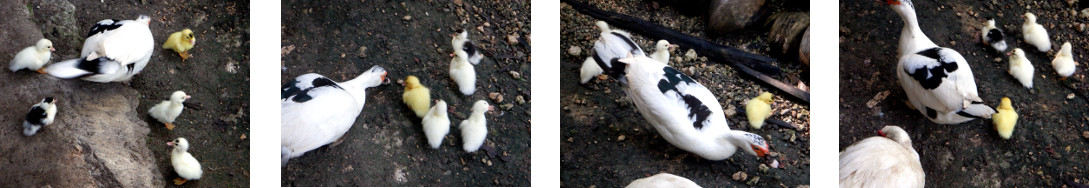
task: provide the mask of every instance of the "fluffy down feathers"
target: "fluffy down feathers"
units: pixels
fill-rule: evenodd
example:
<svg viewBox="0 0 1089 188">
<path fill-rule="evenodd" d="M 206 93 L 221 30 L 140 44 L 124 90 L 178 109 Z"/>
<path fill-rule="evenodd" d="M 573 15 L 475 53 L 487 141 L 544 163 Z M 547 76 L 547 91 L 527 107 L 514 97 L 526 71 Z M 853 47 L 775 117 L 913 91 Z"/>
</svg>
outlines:
<svg viewBox="0 0 1089 188">
<path fill-rule="evenodd" d="M 1009 57 L 1009 66 L 1008 73 L 1018 80 L 1024 87 L 1031 89 L 1033 86 L 1033 80 L 1034 68 L 1029 60 L 1025 56 L 1023 51 L 1019 48 L 1015 48 L 1011 53 Z"/>
<path fill-rule="evenodd" d="M 1024 14 L 1025 21 L 1022 26 L 1023 35 L 1025 42 L 1035 47 L 1038 51 L 1042 52 L 1046 52 L 1051 50 L 1051 44 L 1049 36 L 1044 26 L 1037 23 L 1037 18 L 1032 12 L 1028 12 Z"/>
<path fill-rule="evenodd" d="M 1018 116 L 1017 112 L 1013 109 L 1011 101 L 1008 97 L 1004 97 L 1001 101 L 1000 105 L 997 109 L 997 113 L 994 114 L 992 118 L 994 127 L 1000 136 L 1004 139 L 1008 139 L 1011 137 L 1017 122 Z"/>
<path fill-rule="evenodd" d="M 23 69 L 39 71 L 51 58 L 51 52 L 56 51 L 51 41 L 47 39 L 40 39 L 34 46 L 28 47 L 18 52 L 10 63 L 10 70 L 14 72 Z"/>
<path fill-rule="evenodd" d="M 442 100 L 438 100 L 435 104 L 422 119 L 423 129 L 431 148 L 436 149 L 441 146 L 441 144 L 444 138 L 449 132 L 451 124 L 447 112 L 447 103 Z"/>
<path fill-rule="evenodd" d="M 757 97 L 751 99 L 747 102 L 746 107 L 746 112 L 748 119 L 749 123 L 752 127 L 756 129 L 760 129 L 764 123 L 764 122 L 771 114 L 771 110 L 770 105 L 773 101 L 772 94 L 768 92 L 764 92 Z"/>
<path fill-rule="evenodd" d="M 480 100 L 474 103 L 471 114 L 469 118 L 461 122 L 460 129 L 462 133 L 463 145 L 463 149 L 467 152 L 474 152 L 480 148 L 485 141 L 487 134 L 487 121 L 485 115 L 486 112 L 493 110 L 493 107 L 483 100 Z"/>
<path fill-rule="evenodd" d="M 411 108 L 414 112 L 417 117 L 422 118 L 427 113 L 430 106 L 431 99 L 430 98 L 430 91 L 427 87 L 422 85 L 417 77 L 413 76 L 408 76 L 405 80 L 405 87 L 403 95 L 403 102 Z"/>
<path fill-rule="evenodd" d="M 1061 78 L 1065 78 L 1073 75 L 1076 69 L 1077 62 L 1074 61 L 1073 56 L 1071 50 L 1072 46 L 1069 42 L 1065 42 L 1062 46 L 1060 50 L 1056 55 L 1052 62 L 1052 64 L 1057 73 Z"/>
</svg>

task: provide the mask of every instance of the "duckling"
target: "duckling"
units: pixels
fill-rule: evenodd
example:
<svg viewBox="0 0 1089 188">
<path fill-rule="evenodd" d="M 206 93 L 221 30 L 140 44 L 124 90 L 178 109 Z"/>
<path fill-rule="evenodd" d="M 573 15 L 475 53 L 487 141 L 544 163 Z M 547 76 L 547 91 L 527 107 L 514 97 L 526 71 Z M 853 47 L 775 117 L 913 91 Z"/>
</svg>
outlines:
<svg viewBox="0 0 1089 188">
<path fill-rule="evenodd" d="M 985 26 L 983 27 L 981 35 L 983 40 L 983 43 L 990 46 L 994 49 L 999 52 L 1003 52 L 1008 48 L 1007 44 L 1004 39 L 1005 35 L 1001 29 L 997 28 L 994 19 L 990 19 L 985 22 Z"/>
<path fill-rule="evenodd" d="M 1071 51 L 1072 46 L 1070 42 L 1065 42 L 1062 46 L 1059 52 L 1055 56 L 1052 62 L 1052 64 L 1057 74 L 1061 76 L 1059 80 L 1064 80 L 1075 72 L 1076 68 L 1077 62 L 1074 61 Z"/>
<path fill-rule="evenodd" d="M 464 49 L 472 49 L 470 48 L 466 48 L 467 43 L 471 47 L 471 43 L 467 42 L 467 32 L 463 30 L 460 30 L 458 35 L 454 36 L 451 42 L 455 52 L 454 57 L 451 61 L 449 73 L 451 77 L 458 86 L 461 93 L 465 95 L 470 95 L 475 92 L 475 88 L 476 76 L 473 64 L 470 63 L 470 53 Z"/>
<path fill-rule="evenodd" d="M 1018 80 L 1022 85 L 1030 89 L 1034 86 L 1032 81 L 1034 72 L 1034 68 L 1029 60 L 1025 56 L 1023 51 L 1019 48 L 1014 48 L 1011 53 L 1007 53 L 1009 56 L 1009 68 L 1008 73 Z"/>
<path fill-rule="evenodd" d="M 441 145 L 443 139 L 449 132 L 451 124 L 447 114 L 447 103 L 442 100 L 436 100 L 436 103 L 422 119 L 423 129 L 431 148 L 436 149 Z"/>
<path fill-rule="evenodd" d="M 650 56 L 654 59 L 668 65 L 670 56 L 670 51 L 678 45 L 672 44 L 671 44 L 666 40 L 659 40 L 656 44 L 655 51 Z"/>
<path fill-rule="evenodd" d="M 1010 99 L 1008 97 L 1004 97 L 1001 101 L 1000 105 L 997 109 L 997 113 L 992 116 L 994 128 L 996 129 L 1001 137 L 1008 140 L 1012 134 L 1018 118 L 1018 114 L 1012 107 Z"/>
<path fill-rule="evenodd" d="M 47 97 L 37 104 L 33 105 L 29 112 L 27 113 L 26 118 L 23 124 L 24 128 L 23 134 L 27 136 L 32 136 L 38 132 L 42 126 L 52 124 L 54 120 L 57 109 L 55 103 L 55 99 L 51 97 Z"/>
<path fill-rule="evenodd" d="M 173 141 L 166 144 L 169 146 L 173 146 L 170 156 L 172 165 L 175 171 L 180 176 L 174 180 L 174 185 L 181 185 L 190 180 L 197 180 L 201 178 L 202 174 L 201 164 L 191 154 L 187 152 L 189 145 L 188 141 L 184 138 L 179 137 Z"/>
<path fill-rule="evenodd" d="M 485 118 L 485 112 L 494 110 L 494 107 L 489 105 L 485 100 L 479 100 L 472 106 L 472 112 L 469 118 L 461 122 L 460 127 L 462 134 L 463 144 L 463 149 L 467 152 L 475 152 L 482 146 L 485 141 L 487 133 L 487 129 L 486 125 L 487 121 Z"/>
<path fill-rule="evenodd" d="M 771 93 L 767 92 L 763 92 L 757 97 L 750 99 L 746 104 L 746 112 L 750 126 L 756 129 L 760 129 L 764 123 L 764 120 L 771 116 L 771 110 L 770 105 L 773 101 Z"/>
<path fill-rule="evenodd" d="M 33 46 L 25 48 L 16 54 L 14 58 L 10 63 L 10 70 L 14 72 L 23 69 L 34 70 L 44 74 L 45 73 L 42 67 L 51 59 L 51 52 L 56 51 L 51 41 L 45 38 L 41 39 Z"/>
<path fill-rule="evenodd" d="M 187 52 L 195 45 L 195 38 L 192 31 L 189 29 L 184 29 L 181 31 L 175 32 L 170 35 L 167 40 L 162 47 L 164 49 L 170 49 L 174 51 L 179 54 L 183 61 L 185 61 L 192 56 Z"/>
<path fill-rule="evenodd" d="M 411 108 L 414 112 L 417 117 L 422 118 L 428 112 L 428 108 L 430 105 L 430 91 L 425 85 L 421 85 L 418 78 L 410 75 L 406 78 L 405 82 L 405 86 L 403 96 L 403 102 Z"/>
<path fill-rule="evenodd" d="M 603 73 L 603 69 L 597 64 L 593 57 L 587 57 L 585 61 L 583 62 L 580 73 L 581 74 L 580 83 L 584 84 L 589 82 L 593 78 Z"/>
<path fill-rule="evenodd" d="M 1036 24 L 1037 18 L 1032 12 L 1027 12 L 1022 16 L 1026 19 L 1022 26 L 1023 37 L 1025 42 L 1037 48 L 1041 52 L 1048 52 L 1051 48 L 1051 44 L 1048 33 L 1045 28 L 1045 27 L 1037 23 Z"/>
<path fill-rule="evenodd" d="M 173 122 L 181 113 L 184 108 L 183 102 L 191 97 L 187 95 L 182 91 L 176 91 L 172 93 L 169 101 L 164 101 L 154 106 L 149 110 L 149 114 L 154 118 L 160 122 L 164 123 L 166 128 L 171 131 L 174 127 Z"/>
</svg>

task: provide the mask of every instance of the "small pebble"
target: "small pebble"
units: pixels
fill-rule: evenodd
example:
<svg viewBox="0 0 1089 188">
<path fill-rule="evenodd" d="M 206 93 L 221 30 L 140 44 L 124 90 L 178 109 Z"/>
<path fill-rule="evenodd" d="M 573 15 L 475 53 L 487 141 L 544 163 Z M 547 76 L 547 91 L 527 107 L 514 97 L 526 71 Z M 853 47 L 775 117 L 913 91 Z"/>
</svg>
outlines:
<svg viewBox="0 0 1089 188">
<path fill-rule="evenodd" d="M 496 92 L 489 93 L 488 97 L 498 103 L 503 101 L 503 97 L 500 93 Z"/>
<path fill-rule="evenodd" d="M 732 175 L 732 179 L 736 181 L 743 182 L 748 179 L 747 175 L 745 172 L 739 171 Z"/>
<path fill-rule="evenodd" d="M 759 183 L 759 179 L 761 179 L 757 176 L 755 176 L 747 182 L 746 183 L 746 184 L 752 186 L 750 185 L 754 185 L 758 183 Z"/>
<path fill-rule="evenodd" d="M 518 34 L 512 34 L 507 36 L 508 43 L 513 45 L 514 44 L 518 44 Z"/>
<path fill-rule="evenodd" d="M 1086 131 L 1082 132 L 1082 134 L 1083 138 L 1088 139 L 1089 139 L 1089 131 Z"/>
<path fill-rule="evenodd" d="M 760 164 L 758 167 L 759 171 L 762 173 L 766 173 L 768 172 L 770 168 L 765 164 Z"/>
<path fill-rule="evenodd" d="M 1073 99 L 1075 98 L 1075 94 L 1073 93 L 1071 93 L 1067 95 L 1066 98 L 1067 99 Z"/>
<path fill-rule="evenodd" d="M 517 98 L 515 99 L 518 104 L 524 104 L 526 102 L 523 96 L 520 95 L 515 97 Z"/>
<path fill-rule="evenodd" d="M 617 140 L 620 141 L 624 141 L 626 138 L 627 137 L 623 135 L 619 135 L 621 136 L 618 136 Z"/>
<path fill-rule="evenodd" d="M 412 17 L 408 15 L 407 15 L 402 18 L 402 19 L 406 21 L 408 21 L 412 19 Z"/>
<path fill-rule="evenodd" d="M 582 51 L 581 47 L 575 46 L 571 46 L 567 51 L 569 55 L 574 56 L 580 56 Z"/>
<path fill-rule="evenodd" d="M 520 73 L 519 73 L 515 71 L 511 71 L 509 72 L 512 77 L 512 78 L 517 79 L 521 79 Z"/>
</svg>

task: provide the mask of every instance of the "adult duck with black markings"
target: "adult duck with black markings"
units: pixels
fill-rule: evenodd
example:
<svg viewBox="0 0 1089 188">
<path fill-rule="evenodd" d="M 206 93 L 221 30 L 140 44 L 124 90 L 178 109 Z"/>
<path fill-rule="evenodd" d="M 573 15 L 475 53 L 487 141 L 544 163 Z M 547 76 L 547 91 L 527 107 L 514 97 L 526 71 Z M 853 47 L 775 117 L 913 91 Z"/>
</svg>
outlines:
<svg viewBox="0 0 1089 188">
<path fill-rule="evenodd" d="M 149 28 L 150 18 L 145 15 L 141 15 L 135 20 L 124 20 L 120 21 L 111 19 L 103 20 L 96 23 L 88 33 L 88 37 L 85 41 L 79 58 L 56 63 L 46 68 L 44 72 L 56 77 L 65 79 L 80 78 L 84 80 L 96 82 L 120 82 L 129 80 L 145 68 L 154 50 L 154 39 Z"/>
<path fill-rule="evenodd" d="M 290 158 L 298 157 L 307 152 L 340 139 L 349 129 L 360 114 L 365 104 L 366 89 L 388 82 L 386 78 L 386 71 L 381 67 L 376 65 L 356 78 L 346 82 L 339 83 L 319 74 L 311 73 L 299 76 L 282 87 L 281 98 L 281 166 L 285 165 Z"/>
</svg>

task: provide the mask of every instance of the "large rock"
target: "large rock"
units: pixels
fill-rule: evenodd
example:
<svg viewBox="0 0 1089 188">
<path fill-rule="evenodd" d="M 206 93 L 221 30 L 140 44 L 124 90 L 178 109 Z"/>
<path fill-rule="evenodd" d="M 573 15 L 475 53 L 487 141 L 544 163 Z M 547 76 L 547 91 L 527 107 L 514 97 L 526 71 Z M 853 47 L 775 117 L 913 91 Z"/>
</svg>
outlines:
<svg viewBox="0 0 1089 188">
<path fill-rule="evenodd" d="M 73 80 L 61 80 L 27 71 L 12 73 L 5 68 L 0 73 L 0 90 L 6 91 L 4 97 L 0 97 L 0 111 L 4 112 L 0 119 L 0 155 L 0 185 L 14 187 L 91 187 L 162 187 L 166 182 L 159 171 L 152 153 L 146 146 L 149 130 L 147 123 L 141 120 L 138 115 L 147 114 L 137 108 L 139 101 L 137 91 L 123 84 L 116 83 L 104 84 Z M 24 3 L 16 0 L 0 0 L 0 16 L 5 18 L 5 27 L 0 27 L 0 41 L 12 41 L 13 45 L 0 45 L 0 53 L 5 66 L 15 52 L 29 45 L 41 37 L 38 27 L 29 20 L 29 14 Z M 29 137 L 22 135 L 22 123 L 30 106 L 48 96 L 55 97 L 58 102 L 58 112 L 54 124 L 43 128 L 36 135 Z M 79 54 L 66 54 L 72 57 Z"/>
<path fill-rule="evenodd" d="M 709 12 L 709 22 L 708 27 L 713 34 L 720 35 L 743 29 L 756 21 L 760 18 L 758 13 L 765 2 L 765 0 L 711 0 Z"/>
<path fill-rule="evenodd" d="M 803 37 L 802 37 L 809 26 L 809 18 L 808 13 L 800 12 L 780 12 L 769 17 L 766 24 L 769 28 L 768 37 L 769 43 L 771 43 L 773 47 L 773 52 L 780 54 L 793 55 L 798 54 L 798 50 Z"/>
<path fill-rule="evenodd" d="M 74 14 L 75 6 L 67 0 L 31 0 L 30 4 L 32 9 L 31 12 L 33 20 L 38 25 L 43 36 L 53 42 L 55 47 L 59 51 L 54 53 L 69 54 L 78 54 L 81 47 L 83 38 L 85 34 L 80 34 L 80 27 L 77 23 Z"/>
</svg>

